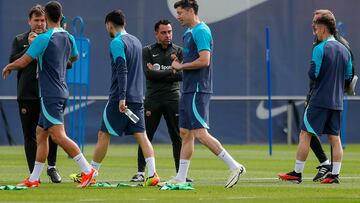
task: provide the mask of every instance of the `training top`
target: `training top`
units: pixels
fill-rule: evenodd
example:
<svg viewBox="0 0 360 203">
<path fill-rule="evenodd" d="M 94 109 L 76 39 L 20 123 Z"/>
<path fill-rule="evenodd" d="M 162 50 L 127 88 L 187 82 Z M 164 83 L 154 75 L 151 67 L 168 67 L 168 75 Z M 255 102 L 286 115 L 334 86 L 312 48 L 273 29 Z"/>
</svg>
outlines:
<svg viewBox="0 0 360 203">
<path fill-rule="evenodd" d="M 310 105 L 312 105 L 324 108 L 336 110 L 343 110 L 343 101 L 344 93 L 345 81 L 352 77 L 352 62 L 350 52 L 346 48 L 346 47 L 336 40 L 332 35 L 325 40 L 314 47 L 312 54 L 312 58 L 311 65 L 310 69 L 308 73 L 310 79 L 315 81 L 312 95 L 310 99 Z"/>
<path fill-rule="evenodd" d="M 142 54 L 142 45 L 140 41 L 134 36 L 125 31 L 119 32 L 111 42 L 110 45 L 110 52 L 112 71 L 110 92 L 109 99 L 110 101 L 117 102 L 120 100 L 125 100 L 130 103 L 143 103 L 144 89 L 143 81 Z"/>
<path fill-rule="evenodd" d="M 212 54 L 213 46 L 213 41 L 211 31 L 209 27 L 203 22 L 201 22 L 191 29 L 189 27 L 183 35 L 183 63 L 190 63 L 194 61 L 199 58 L 199 52 L 206 50 Z M 204 93 L 213 93 L 212 74 L 212 64 L 210 61 L 210 65 L 207 67 L 191 70 L 183 70 L 183 81 L 182 92 L 185 93 L 199 92 Z"/>
<path fill-rule="evenodd" d="M 65 79 L 67 64 L 69 57 L 74 57 L 78 55 L 78 52 L 75 41 L 73 36 L 63 29 L 61 28 L 50 28 L 50 29 L 36 37 L 25 54 L 26 54 L 32 58 L 38 60 L 39 72 L 39 81 L 40 97 L 47 98 L 68 98 L 68 91 Z"/>
<path fill-rule="evenodd" d="M 143 66 L 146 78 L 146 93 L 145 99 L 149 101 L 175 101 L 179 100 L 180 94 L 180 83 L 178 82 L 182 80 L 182 71 L 178 71 L 174 74 L 171 66 L 172 62 L 171 55 L 175 54 L 178 59 L 182 62 L 182 48 L 172 43 L 168 45 L 168 46 L 165 50 L 160 43 L 154 43 L 143 48 Z M 159 64 L 161 70 L 151 70 L 147 67 L 147 63 L 155 64 Z"/>
</svg>

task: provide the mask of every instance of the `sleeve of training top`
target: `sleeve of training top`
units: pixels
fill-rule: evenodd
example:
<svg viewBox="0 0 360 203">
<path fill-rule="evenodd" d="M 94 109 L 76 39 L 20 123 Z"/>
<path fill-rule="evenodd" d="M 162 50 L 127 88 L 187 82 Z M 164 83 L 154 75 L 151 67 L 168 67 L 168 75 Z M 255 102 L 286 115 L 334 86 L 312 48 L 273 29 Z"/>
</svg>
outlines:
<svg viewBox="0 0 360 203">
<path fill-rule="evenodd" d="M 71 52 L 70 57 L 74 57 L 78 55 L 79 53 L 77 47 L 76 42 L 73 36 L 74 35 L 69 34 L 69 37 L 72 44 Z"/>
<path fill-rule="evenodd" d="M 126 99 L 127 81 L 127 69 L 124 43 L 120 40 L 113 40 L 110 45 L 111 54 L 112 54 L 115 66 L 117 80 L 118 84 L 119 96 L 119 100 L 124 100 Z"/>
<path fill-rule="evenodd" d="M 146 79 L 151 80 L 162 81 L 160 80 L 164 79 L 172 74 L 172 71 L 170 70 L 151 70 L 147 67 L 147 63 L 149 63 L 153 64 L 153 61 L 152 61 L 150 48 L 147 46 L 143 48 L 143 66 Z"/>
<path fill-rule="evenodd" d="M 19 41 L 16 36 L 14 40 L 13 40 L 11 52 L 9 59 L 10 64 L 11 63 L 16 60 L 18 59 L 27 51 L 28 47 L 28 46 L 22 49 L 21 48 L 19 45 Z"/>
<path fill-rule="evenodd" d="M 210 52 L 211 50 L 211 44 L 212 38 L 211 34 L 208 30 L 199 28 L 201 29 L 194 30 L 192 34 L 195 42 L 196 43 L 198 52 L 205 50 L 206 50 Z"/>
<path fill-rule="evenodd" d="M 320 45 L 322 44 L 320 44 L 313 48 L 311 65 L 310 69 L 308 73 L 310 79 L 315 80 L 317 79 L 320 72 L 320 68 L 322 63 L 324 53 L 323 46 Z"/>
<path fill-rule="evenodd" d="M 45 50 L 46 49 L 49 42 L 49 37 L 44 34 L 41 34 L 37 36 L 31 44 L 29 48 L 25 54 L 26 54 L 32 58 L 34 59 L 41 55 Z"/>
</svg>

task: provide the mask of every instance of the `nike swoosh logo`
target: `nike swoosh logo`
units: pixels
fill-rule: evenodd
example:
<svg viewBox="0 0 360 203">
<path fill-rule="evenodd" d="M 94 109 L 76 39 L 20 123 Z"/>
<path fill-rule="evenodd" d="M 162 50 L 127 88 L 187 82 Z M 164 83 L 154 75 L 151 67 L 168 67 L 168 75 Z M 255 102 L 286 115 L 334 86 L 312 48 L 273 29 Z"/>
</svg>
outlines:
<svg viewBox="0 0 360 203">
<path fill-rule="evenodd" d="M 262 120 L 269 119 L 269 111 L 265 106 L 265 102 L 261 100 L 256 109 L 256 114 L 257 118 L 261 119 Z M 286 112 L 287 112 L 288 109 L 288 105 L 287 104 L 277 107 L 271 109 L 272 115 L 272 117 L 274 117 Z M 304 101 L 299 101 L 294 103 L 296 104 L 294 105 L 298 106 L 304 103 Z"/>
<path fill-rule="evenodd" d="M 69 100 L 69 103 L 71 103 L 71 105 L 70 105 L 65 109 L 64 114 L 65 115 L 69 114 L 80 109 L 80 108 L 84 108 L 86 106 L 86 102 L 82 102 L 81 105 L 77 103 L 75 106 L 75 110 L 73 107 L 72 103 L 71 102 L 73 101 Z M 88 101 L 87 104 L 88 106 L 96 102 L 93 99 L 92 101 Z"/>
<path fill-rule="evenodd" d="M 152 57 L 156 57 L 160 54 L 155 54 L 153 55 L 152 56 Z"/>
<path fill-rule="evenodd" d="M 200 19 L 209 24 L 221 21 L 231 17 L 254 7 L 267 1 L 269 0 L 226 0 L 225 3 L 217 3 L 217 1 L 212 1 L 212 4 L 207 1 L 198 1 L 199 7 L 199 15 Z M 167 0 L 168 7 L 170 11 L 175 18 L 177 17 L 176 11 L 173 7 L 174 3 L 178 1 L 179 0 Z"/>
</svg>

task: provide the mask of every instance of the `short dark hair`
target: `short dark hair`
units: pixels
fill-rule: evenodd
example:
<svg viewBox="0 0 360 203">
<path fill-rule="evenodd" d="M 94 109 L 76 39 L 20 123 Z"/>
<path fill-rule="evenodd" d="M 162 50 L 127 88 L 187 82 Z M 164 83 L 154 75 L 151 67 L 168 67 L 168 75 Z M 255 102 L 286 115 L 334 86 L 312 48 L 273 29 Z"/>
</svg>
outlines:
<svg viewBox="0 0 360 203">
<path fill-rule="evenodd" d="M 30 9 L 30 10 L 28 15 L 29 17 L 30 20 L 34 14 L 37 17 L 45 15 L 44 7 L 38 4 L 34 6 Z"/>
<path fill-rule="evenodd" d="M 158 30 L 160 26 L 161 25 L 168 25 L 172 23 L 168 20 L 164 19 L 162 20 L 160 20 L 155 24 L 154 29 L 155 31 L 159 31 Z"/>
<path fill-rule="evenodd" d="M 51 21 L 56 23 L 60 21 L 62 17 L 62 8 L 61 4 L 57 1 L 49 1 L 45 6 L 45 12 L 47 16 Z"/>
<path fill-rule="evenodd" d="M 329 14 L 324 14 L 320 16 L 315 22 L 315 24 L 320 24 L 326 26 L 330 34 L 332 34 L 332 35 L 336 33 L 336 21 L 333 15 Z"/>
<path fill-rule="evenodd" d="M 125 14 L 120 10 L 115 10 L 107 14 L 106 18 L 105 19 L 105 23 L 110 22 L 114 24 L 116 26 L 118 26 L 123 27 L 125 24 Z"/>
<path fill-rule="evenodd" d="M 199 14 L 198 13 L 199 6 L 196 0 L 179 0 L 181 1 L 177 1 L 174 5 L 175 10 L 176 8 L 180 7 L 184 9 L 188 9 L 192 8 L 194 11 L 195 15 Z"/>
</svg>

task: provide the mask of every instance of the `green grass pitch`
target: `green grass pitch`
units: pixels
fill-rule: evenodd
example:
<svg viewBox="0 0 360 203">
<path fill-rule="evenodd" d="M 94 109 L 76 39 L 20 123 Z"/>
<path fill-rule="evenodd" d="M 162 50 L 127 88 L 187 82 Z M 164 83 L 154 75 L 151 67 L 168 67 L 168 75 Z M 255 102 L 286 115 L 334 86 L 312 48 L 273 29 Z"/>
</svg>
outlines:
<svg viewBox="0 0 360 203">
<path fill-rule="evenodd" d="M 312 152 L 305 166 L 303 183 L 297 184 L 278 181 L 276 174 L 293 170 L 296 146 L 277 145 L 273 147 L 274 152 L 272 158 L 268 154 L 267 145 L 240 145 L 226 146 L 227 150 L 240 162 L 246 166 L 247 174 L 243 176 L 235 187 L 230 189 L 225 189 L 224 185 L 228 175 L 228 171 L 225 164 L 204 147 L 196 144 L 194 156 L 191 162 L 189 176 L 194 179 L 194 191 L 161 191 L 156 187 L 91 188 L 83 189 L 76 188 L 76 184 L 69 180 L 68 175 L 79 170 L 73 161 L 59 148 L 57 166 L 63 178 L 64 183 L 58 184 L 50 183 L 44 170 L 41 177 L 42 183 L 39 188 L 34 188 L 23 191 L 0 191 L 0 202 L 158 202 L 174 203 L 179 202 L 221 202 L 314 202 L 318 203 L 325 202 L 360 202 L 360 145 L 348 145 L 344 153 L 344 159 L 341 174 L 341 185 L 322 185 L 311 180 L 316 173 L 317 162 Z M 136 171 L 136 163 L 137 145 L 111 145 L 101 168 L 98 181 L 110 181 L 126 183 Z M 14 185 L 28 176 L 23 146 L 11 147 L 1 146 L 0 151 L 0 185 Z M 162 180 L 166 180 L 175 173 L 170 145 L 155 145 L 156 161 L 157 170 Z M 91 161 L 94 146 L 85 146 L 85 156 Z M 328 153 L 329 148 L 325 147 Z"/>
</svg>

